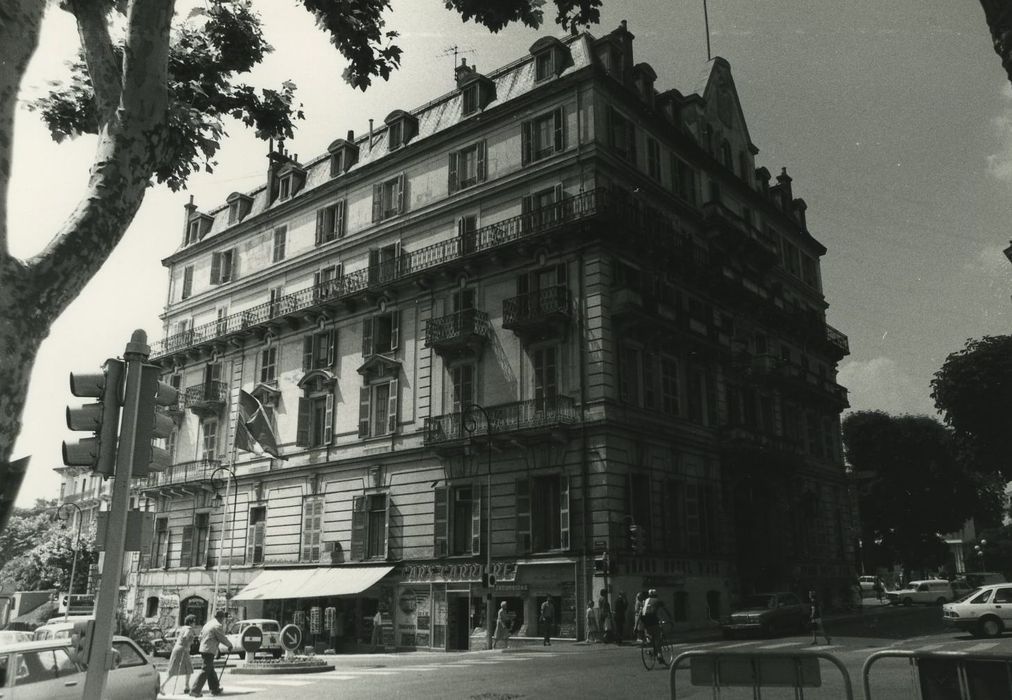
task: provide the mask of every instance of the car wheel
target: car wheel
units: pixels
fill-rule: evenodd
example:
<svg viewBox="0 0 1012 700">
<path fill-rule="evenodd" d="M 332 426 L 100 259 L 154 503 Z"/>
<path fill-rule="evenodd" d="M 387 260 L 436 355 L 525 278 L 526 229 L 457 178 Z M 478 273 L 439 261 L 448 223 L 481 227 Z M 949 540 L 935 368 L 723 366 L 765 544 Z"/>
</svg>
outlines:
<svg viewBox="0 0 1012 700">
<path fill-rule="evenodd" d="M 1002 633 L 1003 627 L 1001 621 L 995 617 L 989 616 L 980 620 L 980 631 L 983 636 L 992 638 L 997 637 Z"/>
<path fill-rule="evenodd" d="M 912 605 L 912 599 L 908 597 L 904 597 L 902 601 L 902 605 L 906 607 L 908 607 Z"/>
</svg>

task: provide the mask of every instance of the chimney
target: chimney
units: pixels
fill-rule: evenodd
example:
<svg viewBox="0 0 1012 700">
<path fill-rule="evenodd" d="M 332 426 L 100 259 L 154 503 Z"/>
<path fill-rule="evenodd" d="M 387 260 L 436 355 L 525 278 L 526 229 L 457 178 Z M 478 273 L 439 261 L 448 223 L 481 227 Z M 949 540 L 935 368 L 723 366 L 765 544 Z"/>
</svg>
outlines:
<svg viewBox="0 0 1012 700">
<path fill-rule="evenodd" d="M 776 177 L 777 181 L 780 186 L 784 199 L 785 203 L 789 202 L 793 199 L 791 183 L 792 179 L 787 172 L 786 167 L 783 167 L 781 174 Z"/>
<path fill-rule="evenodd" d="M 189 197 L 189 202 L 184 207 L 184 243 L 187 241 L 189 222 L 193 214 L 196 212 L 197 208 L 194 202 L 194 197 L 191 193 Z"/>
<path fill-rule="evenodd" d="M 462 81 L 473 73 L 476 69 L 476 67 L 467 67 L 466 58 L 462 57 L 460 65 L 455 68 L 454 73 L 455 81 L 458 88 L 461 86 Z"/>
<path fill-rule="evenodd" d="M 369 150 L 371 154 L 373 142 L 373 124 L 374 120 L 369 118 Z"/>
<path fill-rule="evenodd" d="M 271 140 L 271 148 L 268 153 L 267 157 L 269 161 L 267 175 L 267 186 L 268 202 L 273 201 L 277 194 L 276 189 L 277 185 L 276 178 L 276 173 L 284 163 L 289 160 L 284 150 L 284 139 L 278 141 L 278 146 L 277 151 L 273 150 L 273 140 Z"/>
<path fill-rule="evenodd" d="M 349 144 L 353 144 L 354 143 L 355 135 L 353 130 L 348 130 L 346 139 Z"/>
<path fill-rule="evenodd" d="M 807 205 L 804 199 L 799 198 L 793 200 L 792 204 L 794 211 L 795 218 L 799 225 L 802 231 L 807 231 L 806 214 Z"/>
</svg>

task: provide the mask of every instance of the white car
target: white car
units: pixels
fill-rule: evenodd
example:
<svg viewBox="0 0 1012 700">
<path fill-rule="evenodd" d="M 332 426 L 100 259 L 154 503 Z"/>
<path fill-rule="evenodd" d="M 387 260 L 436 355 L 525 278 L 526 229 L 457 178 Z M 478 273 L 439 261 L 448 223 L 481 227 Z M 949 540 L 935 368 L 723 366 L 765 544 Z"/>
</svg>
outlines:
<svg viewBox="0 0 1012 700">
<path fill-rule="evenodd" d="M 81 700 L 85 683 L 86 671 L 83 665 L 73 659 L 71 639 L 59 638 L 46 640 L 21 642 L 0 647 L 0 696 L 6 700 Z M 108 700 L 155 700 L 159 691 L 159 674 L 155 667 L 128 637 L 113 637 L 113 648 L 116 653 L 116 667 L 108 673 L 104 698 Z"/>
<path fill-rule="evenodd" d="M 906 587 L 891 591 L 886 594 L 891 604 L 908 606 L 915 603 L 942 605 L 956 598 L 950 581 L 943 579 L 929 579 L 925 580 L 911 581 Z"/>
<path fill-rule="evenodd" d="M 1007 628 L 1012 626 L 1012 584 L 1005 583 L 986 586 L 976 589 L 959 600 L 943 606 L 943 622 L 948 626 L 967 631 L 974 636 L 997 637 Z"/>
<path fill-rule="evenodd" d="M 233 647 L 234 652 L 241 659 L 245 658 L 246 653 L 243 649 L 241 639 L 243 631 L 247 628 L 254 625 L 260 628 L 262 635 L 262 644 L 257 653 L 269 653 L 275 658 L 280 658 L 283 653 L 280 635 L 280 625 L 277 620 L 265 619 L 249 619 L 236 622 L 228 629 L 227 636 Z M 223 653 L 228 649 L 222 645 L 219 650 Z"/>
</svg>

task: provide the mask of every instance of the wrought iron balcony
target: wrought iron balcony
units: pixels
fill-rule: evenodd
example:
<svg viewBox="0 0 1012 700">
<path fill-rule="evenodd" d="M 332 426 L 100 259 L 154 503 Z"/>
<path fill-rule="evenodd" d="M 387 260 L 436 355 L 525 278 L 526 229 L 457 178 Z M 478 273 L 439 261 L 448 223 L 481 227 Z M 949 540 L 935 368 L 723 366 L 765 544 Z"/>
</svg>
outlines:
<svg viewBox="0 0 1012 700">
<path fill-rule="evenodd" d="M 849 341 L 847 336 L 838 330 L 828 324 L 825 324 L 825 330 L 826 342 L 830 345 L 836 348 L 841 359 L 845 356 L 850 354 L 849 347 Z"/>
<path fill-rule="evenodd" d="M 228 399 L 228 387 L 226 383 L 219 381 L 208 381 L 195 386 L 186 387 L 183 393 L 183 405 L 195 413 L 204 415 L 220 413 Z"/>
<path fill-rule="evenodd" d="M 570 319 L 572 314 L 569 290 L 565 285 L 554 285 L 536 291 L 505 299 L 503 303 L 503 329 L 515 331 L 518 335 L 541 337 L 554 334 L 562 329 Z"/>
<path fill-rule="evenodd" d="M 561 395 L 538 400 L 527 400 L 485 407 L 490 424 L 485 422 L 484 416 L 479 412 L 468 412 L 466 418 L 477 421 L 474 431 L 468 432 L 464 423 L 465 414 L 461 412 L 451 413 L 425 419 L 423 440 L 425 445 L 438 445 L 467 439 L 472 436 L 493 436 L 528 432 L 533 433 L 545 432 L 561 426 L 576 423 L 578 418 L 575 402 L 571 397 Z"/>
<path fill-rule="evenodd" d="M 162 472 L 151 472 L 147 478 L 144 490 L 160 489 L 166 487 L 188 485 L 192 486 L 209 481 L 210 477 L 214 470 L 220 466 L 220 460 L 207 459 L 203 460 L 177 463 L 172 465 Z"/>
<path fill-rule="evenodd" d="M 474 309 L 466 309 L 448 315 L 428 320 L 425 327 L 425 346 L 433 348 L 437 352 L 446 356 L 470 352 L 477 353 L 491 335 L 491 327 L 487 313 Z"/>
</svg>

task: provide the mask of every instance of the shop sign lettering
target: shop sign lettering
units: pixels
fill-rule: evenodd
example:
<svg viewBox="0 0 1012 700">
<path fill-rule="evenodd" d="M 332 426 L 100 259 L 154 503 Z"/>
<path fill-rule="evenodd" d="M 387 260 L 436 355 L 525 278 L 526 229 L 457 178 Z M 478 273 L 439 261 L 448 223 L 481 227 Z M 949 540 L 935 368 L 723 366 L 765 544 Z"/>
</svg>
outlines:
<svg viewBox="0 0 1012 700">
<path fill-rule="evenodd" d="M 461 563 L 459 564 L 429 564 L 411 565 L 404 568 L 404 582 L 480 582 L 485 566 L 477 563 Z M 515 561 L 508 562 L 496 562 L 492 564 L 491 573 L 500 581 L 514 581 L 516 577 L 517 565 Z"/>
</svg>

